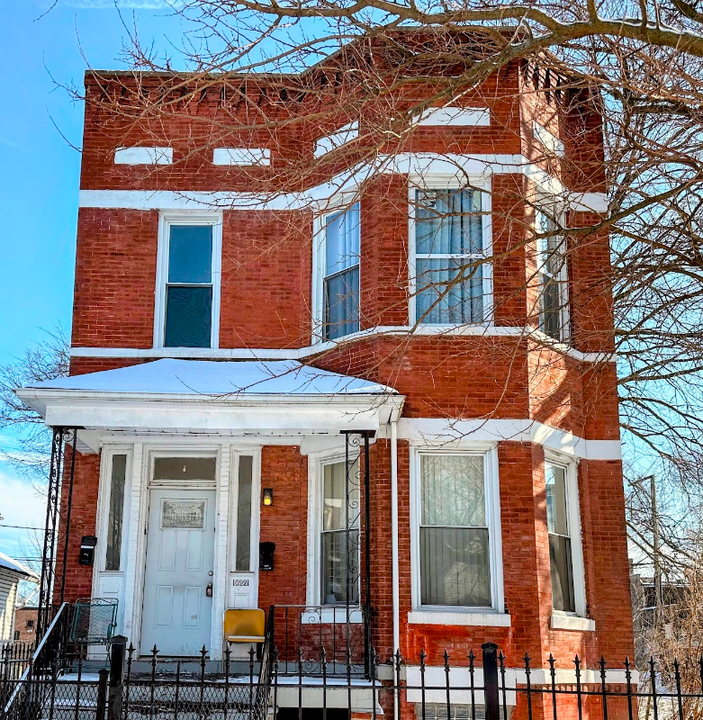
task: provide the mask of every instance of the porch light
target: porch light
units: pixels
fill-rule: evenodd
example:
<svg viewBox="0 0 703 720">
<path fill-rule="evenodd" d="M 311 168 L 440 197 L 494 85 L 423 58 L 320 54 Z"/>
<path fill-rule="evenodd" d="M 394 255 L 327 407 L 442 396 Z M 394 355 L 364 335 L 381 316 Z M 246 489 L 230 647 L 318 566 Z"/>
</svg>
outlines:
<svg viewBox="0 0 703 720">
<path fill-rule="evenodd" d="M 271 506 L 273 503 L 273 488 L 263 488 L 263 506 Z"/>
</svg>

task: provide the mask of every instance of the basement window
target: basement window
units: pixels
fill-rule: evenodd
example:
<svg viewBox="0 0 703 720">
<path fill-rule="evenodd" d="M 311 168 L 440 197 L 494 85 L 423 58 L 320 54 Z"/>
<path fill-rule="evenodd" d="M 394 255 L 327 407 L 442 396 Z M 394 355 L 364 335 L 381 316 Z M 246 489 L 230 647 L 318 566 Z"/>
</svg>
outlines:
<svg viewBox="0 0 703 720">
<path fill-rule="evenodd" d="M 172 218 L 162 218 L 162 226 L 158 277 L 155 343 L 156 347 L 177 347 L 210 348 L 217 347 L 218 339 L 221 240 L 221 225 L 219 217 L 208 217 L 186 215 Z"/>
</svg>

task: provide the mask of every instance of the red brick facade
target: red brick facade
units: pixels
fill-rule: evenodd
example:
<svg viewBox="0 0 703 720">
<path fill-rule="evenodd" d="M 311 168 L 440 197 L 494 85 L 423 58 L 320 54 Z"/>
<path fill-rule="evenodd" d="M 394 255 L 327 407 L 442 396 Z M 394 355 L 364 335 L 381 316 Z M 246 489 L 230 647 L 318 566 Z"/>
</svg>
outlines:
<svg viewBox="0 0 703 720">
<path fill-rule="evenodd" d="M 619 440 L 615 365 L 587 355 L 613 352 L 608 235 L 586 229 L 600 220 L 597 213 L 571 212 L 569 223 L 584 228 L 569 239 L 569 280 L 572 352 L 546 346 L 520 333 L 452 335 L 374 334 L 353 339 L 304 360 L 316 366 L 390 385 L 406 398 L 402 418 L 532 420 L 591 442 Z M 527 651 L 536 667 L 544 667 L 550 652 L 565 669 L 578 652 L 591 668 L 602 654 L 616 662 L 633 653 L 621 464 L 618 460 L 579 459 L 578 479 L 588 617 L 595 621 L 595 631 L 553 630 L 543 445 L 508 439 L 498 444 L 498 460 L 505 609 L 511 619 L 510 627 L 407 624 L 411 603 L 410 443 L 401 437 L 398 448 L 400 585 L 400 651 L 411 659 L 424 649 L 431 664 L 439 664 L 445 648 L 459 664 L 484 641 L 496 641 L 514 667 Z M 313 140 L 326 129 L 302 123 L 291 129 L 252 128 L 246 102 L 227 118 L 238 117 L 247 130 L 228 129 L 230 146 L 271 147 L 272 167 L 254 170 L 213 166 L 204 132 L 223 109 L 216 86 L 158 123 L 125 124 L 95 103 L 101 91 L 134 86 L 134 76 L 88 77 L 81 190 L 218 191 L 251 189 L 252 184 L 284 189 L 294 170 L 311 161 Z M 227 210 L 223 211 L 220 349 L 301 349 L 312 345 L 313 210 Z M 79 214 L 74 313 L 72 374 L 79 374 L 148 361 L 147 357 L 119 357 L 119 349 L 147 350 L 153 347 L 159 210 L 82 207 Z M 513 63 L 461 99 L 466 106 L 490 107 L 490 127 L 421 126 L 381 151 L 525 156 L 538 168 L 560 177 L 572 191 L 595 193 L 604 190 L 600 120 L 586 90 L 570 91 L 580 110 L 537 91 L 518 65 Z M 361 329 L 408 324 L 408 177 L 384 172 L 361 189 Z M 263 446 L 260 483 L 284 500 L 261 510 L 260 540 L 277 543 L 276 570 L 260 574 L 259 605 L 306 603 L 308 458 L 295 447 Z M 491 177 L 494 325 L 503 328 L 535 327 L 533 212 L 530 181 L 524 172 L 504 169 Z M 384 662 L 393 651 L 392 615 L 390 441 L 381 437 L 371 446 L 371 526 L 374 641 Z M 78 457 L 67 581 L 69 598 L 91 594 L 91 568 L 77 565 L 76 542 L 95 531 L 100 456 Z M 116 146 L 162 145 L 174 148 L 174 165 L 146 169 L 113 164 Z M 531 129 L 535 117 L 564 140 L 566 159 L 546 159 Z M 290 104 L 272 102 L 261 111 L 270 118 L 292 113 Z M 251 80 L 242 91 L 258 98 L 264 79 Z M 154 93 L 163 79 L 147 76 L 138 81 Z M 113 348 L 112 357 L 90 357 L 86 349 Z M 305 184 L 318 182 L 323 170 L 308 169 Z"/>
</svg>

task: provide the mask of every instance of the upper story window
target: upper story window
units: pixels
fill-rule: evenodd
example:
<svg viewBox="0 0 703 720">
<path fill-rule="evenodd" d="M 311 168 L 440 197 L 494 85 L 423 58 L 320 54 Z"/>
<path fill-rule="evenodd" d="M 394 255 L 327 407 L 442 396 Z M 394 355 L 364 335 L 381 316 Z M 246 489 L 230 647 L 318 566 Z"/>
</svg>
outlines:
<svg viewBox="0 0 703 720">
<path fill-rule="evenodd" d="M 163 219 L 160 246 L 160 257 L 158 277 L 155 343 L 156 347 L 178 347 L 211 348 L 217 347 L 219 311 L 220 249 L 220 218 L 184 216 Z"/>
<path fill-rule="evenodd" d="M 485 244 L 485 214 L 482 207 L 484 193 L 480 190 L 465 188 L 461 189 L 426 189 L 414 191 L 414 265 L 415 321 L 422 324 L 449 325 L 483 322 L 487 317 L 490 275 Z"/>
<path fill-rule="evenodd" d="M 540 307 L 539 328 L 554 340 L 567 341 L 569 336 L 569 318 L 568 277 L 565 239 L 560 235 L 556 219 L 542 210 L 536 210 L 536 230 L 539 235 L 537 246 L 537 268 L 540 298 Z"/>
<path fill-rule="evenodd" d="M 360 207 L 358 202 L 347 210 L 335 213 L 326 217 L 324 225 L 323 280 L 323 325 L 322 332 L 324 340 L 329 340 L 339 338 L 359 330 L 359 297 L 360 289 L 359 265 L 360 243 Z"/>
<path fill-rule="evenodd" d="M 574 470 L 567 465 L 546 461 L 545 466 L 546 499 L 547 503 L 547 521 L 549 541 L 552 600 L 554 610 L 568 613 L 585 614 L 585 595 L 580 534 L 578 491 Z"/>
<path fill-rule="evenodd" d="M 491 479 L 491 467 L 494 463 L 493 453 L 451 453 L 421 452 L 418 458 L 417 518 L 416 543 L 419 575 L 416 579 L 416 605 L 462 608 L 502 610 L 501 603 L 500 532 L 497 523 L 495 483 Z"/>
</svg>

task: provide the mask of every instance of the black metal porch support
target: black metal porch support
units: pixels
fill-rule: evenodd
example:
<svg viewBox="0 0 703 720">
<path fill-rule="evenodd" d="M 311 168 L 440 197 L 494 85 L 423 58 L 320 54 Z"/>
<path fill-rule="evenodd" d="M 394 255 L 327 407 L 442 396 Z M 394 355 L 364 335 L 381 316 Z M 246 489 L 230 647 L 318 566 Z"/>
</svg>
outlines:
<svg viewBox="0 0 703 720">
<path fill-rule="evenodd" d="M 66 501 L 66 516 L 63 523 L 64 541 L 61 573 L 60 604 L 64 601 L 73 488 L 75 471 L 75 449 L 77 434 L 77 428 L 53 427 L 48 485 L 46 512 L 39 591 L 36 643 L 40 642 L 43 635 L 51 622 L 51 617 L 56 579 L 56 563 L 58 559 L 59 524 L 60 518 L 61 490 L 64 471 L 65 452 L 67 443 L 71 443 L 72 451 Z"/>
<path fill-rule="evenodd" d="M 364 661 L 365 673 L 368 678 L 371 670 L 372 637 L 371 560 L 370 511 L 370 483 L 369 448 L 370 440 L 374 435 L 374 431 L 368 430 L 342 431 L 346 437 L 345 448 L 346 470 L 347 518 L 346 524 L 347 538 L 347 558 L 346 577 L 347 581 L 346 602 L 347 633 L 349 633 L 350 603 L 352 583 L 357 581 L 352 576 L 352 569 L 354 561 L 350 555 L 357 549 L 351 541 L 351 532 L 355 524 L 350 517 L 350 488 L 351 482 L 349 470 L 350 466 L 349 459 L 350 447 L 359 447 L 363 440 L 364 468 L 364 558 L 365 562 L 364 575 L 364 582 L 365 586 L 363 610 L 364 634 Z M 349 638 L 347 638 L 347 646 L 349 649 Z"/>
</svg>

